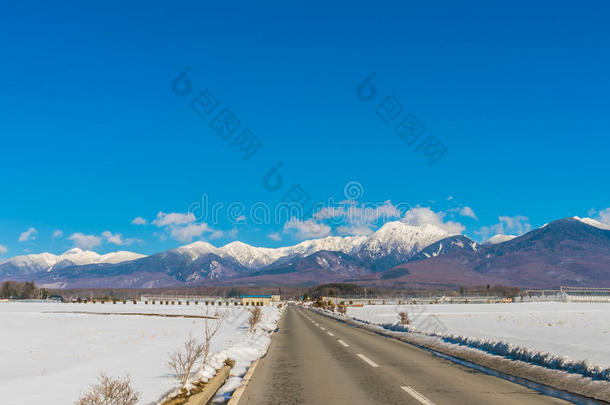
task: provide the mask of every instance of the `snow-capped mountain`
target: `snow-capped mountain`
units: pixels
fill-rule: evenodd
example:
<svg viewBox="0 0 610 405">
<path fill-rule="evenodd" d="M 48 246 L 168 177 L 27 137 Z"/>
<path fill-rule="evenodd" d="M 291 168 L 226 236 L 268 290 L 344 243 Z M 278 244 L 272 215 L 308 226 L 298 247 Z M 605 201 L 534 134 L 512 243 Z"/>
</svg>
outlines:
<svg viewBox="0 0 610 405">
<path fill-rule="evenodd" d="M 206 242 L 200 241 L 195 242 L 163 253 L 174 252 L 180 254 L 182 254 L 189 257 L 193 260 L 206 254 L 215 252 L 217 248 L 211 244 Z"/>
<path fill-rule="evenodd" d="M 300 285 L 324 282 L 357 282 L 406 286 L 412 283 L 424 285 L 462 285 L 488 283 L 525 286 L 591 285 L 610 286 L 610 231 L 586 220 L 565 218 L 500 243 L 478 244 L 462 235 L 453 235 L 433 225 L 412 226 L 401 222 L 390 222 L 368 237 L 329 237 L 304 241 L 293 246 L 274 248 L 255 247 L 241 242 L 233 242 L 218 248 L 206 242 L 198 242 L 145 257 L 129 252 L 118 252 L 106 255 L 74 249 L 58 256 L 47 253 L 15 257 L 0 265 L 0 280 L 33 280 L 43 286 L 70 287 L 154 287 L 211 284 L 237 285 L 241 283 L 271 285 L 283 284 Z"/>
<path fill-rule="evenodd" d="M 240 265 L 250 269 L 259 269 L 280 261 L 285 262 L 297 257 L 304 257 L 322 251 L 333 251 L 355 256 L 367 262 L 376 262 L 388 256 L 396 257 L 399 261 L 408 258 L 424 247 L 451 234 L 433 225 L 412 226 L 397 221 L 387 223 L 371 236 L 330 236 L 318 239 L 307 240 L 293 246 L 274 248 L 255 247 L 239 241 L 232 242 L 226 245 L 217 248 L 206 242 L 196 242 L 173 250 L 172 252 L 188 255 L 192 261 L 207 254 L 213 254 L 221 258 L 235 261 Z"/>
<path fill-rule="evenodd" d="M 419 226 L 411 226 L 399 221 L 394 221 L 385 224 L 365 241 L 359 250 L 362 253 L 366 252 L 370 257 L 379 257 L 390 254 L 410 255 L 415 251 L 419 250 L 441 239 L 451 236 L 450 233 L 433 225 L 427 224 Z"/>
<path fill-rule="evenodd" d="M 279 249 L 255 247 L 239 241 L 234 241 L 217 249 L 216 253 L 219 257 L 226 258 L 231 258 L 238 262 L 242 266 L 253 269 L 262 267 L 272 263 L 279 259 L 281 256 Z"/>
<path fill-rule="evenodd" d="M 238 240 L 217 248 L 208 242 L 199 241 L 147 257 L 129 252 L 119 252 L 102 255 L 76 248 L 58 256 L 47 253 L 15 257 L 0 265 L 0 276 L 33 274 L 46 271 L 50 273 L 60 269 L 66 269 L 65 274 L 71 278 L 80 277 L 79 272 L 84 271 L 99 274 L 109 271 L 128 274 L 159 272 L 183 282 L 191 282 L 208 279 L 225 279 L 271 267 L 276 270 L 288 266 L 295 269 L 295 260 L 307 257 L 320 252 L 334 252 L 353 257 L 354 261 L 344 268 L 352 274 L 365 271 L 379 271 L 404 262 L 415 253 L 431 243 L 449 236 L 447 232 L 433 225 L 411 226 L 401 222 L 390 222 L 381 227 L 377 232 L 369 236 L 330 236 L 301 242 L 295 245 L 277 248 L 254 247 Z M 342 260 L 340 255 L 333 268 L 338 269 Z M 61 276 L 57 274 L 49 277 L 55 279 Z"/>
<path fill-rule="evenodd" d="M 591 218 L 585 217 L 586 218 L 581 218 L 577 216 L 574 216 L 573 218 L 588 225 L 601 229 L 606 230 L 610 230 L 610 225 L 605 224 Z"/>
<path fill-rule="evenodd" d="M 462 235 L 456 235 L 441 240 L 431 244 L 418 252 L 409 259 L 410 262 L 418 260 L 423 260 L 452 253 L 460 252 L 469 255 L 476 253 L 479 249 L 479 245 L 467 237 Z"/>
<path fill-rule="evenodd" d="M 281 259 L 287 259 L 300 256 L 306 256 L 321 251 L 336 251 L 348 254 L 354 253 L 362 244 L 368 238 L 365 236 L 347 237 L 330 236 L 318 239 L 307 240 L 295 245 L 286 247 L 274 248 L 255 247 L 239 241 L 235 241 L 218 248 L 206 242 L 200 241 L 174 249 L 170 252 L 187 255 L 192 261 L 207 254 L 213 254 L 221 258 L 233 260 L 247 268 L 254 269 L 258 269 L 271 264 Z"/>
<path fill-rule="evenodd" d="M 280 248 L 281 252 L 283 256 L 293 256 L 297 255 L 306 256 L 319 251 L 335 251 L 347 254 L 352 254 L 357 251 L 368 238 L 365 236 L 348 236 L 344 237 L 332 236 L 327 236 L 329 237 L 304 241 L 296 245 L 290 247 Z"/>
<path fill-rule="evenodd" d="M 16 256 L 0 263 L 0 275 L 5 274 L 31 274 L 44 271 L 51 271 L 75 265 L 84 265 L 96 263 L 112 263 L 114 264 L 141 258 L 146 256 L 140 254 L 126 251 L 113 252 L 103 255 L 97 254 L 96 252 L 83 250 L 79 248 L 73 248 L 60 255 L 55 255 L 50 253 L 32 254 L 28 255 Z"/>
<path fill-rule="evenodd" d="M 115 252 L 111 252 L 100 256 L 96 259 L 94 263 L 109 263 L 113 264 L 125 262 L 134 260 L 146 257 L 146 255 L 140 254 L 134 252 L 126 251 L 119 251 Z"/>
<path fill-rule="evenodd" d="M 513 239 L 517 237 L 516 235 L 498 234 L 494 235 L 494 236 L 483 242 L 483 244 L 496 244 L 505 242 Z"/>
<path fill-rule="evenodd" d="M 357 253 L 357 257 L 367 264 L 375 270 L 384 270 L 405 262 L 416 253 L 427 246 L 442 239 L 449 237 L 450 233 L 433 225 L 427 224 L 419 226 L 408 225 L 402 222 L 395 221 L 386 223 L 382 227 L 363 242 Z"/>
</svg>

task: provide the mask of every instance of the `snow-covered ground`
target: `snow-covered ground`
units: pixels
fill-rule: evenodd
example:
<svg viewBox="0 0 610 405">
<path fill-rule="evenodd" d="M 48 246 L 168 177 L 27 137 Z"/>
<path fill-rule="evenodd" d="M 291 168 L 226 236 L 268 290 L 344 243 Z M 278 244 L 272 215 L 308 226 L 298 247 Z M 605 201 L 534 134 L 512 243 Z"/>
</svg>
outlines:
<svg viewBox="0 0 610 405">
<path fill-rule="evenodd" d="M 497 342 L 502 341 L 522 347 L 567 357 L 573 361 L 587 360 L 590 364 L 605 368 L 610 367 L 610 304 L 543 302 L 529 303 L 497 304 L 449 304 L 427 305 L 378 305 L 348 308 L 348 315 L 354 318 L 380 324 L 398 322 L 398 312 L 406 311 L 413 322 L 412 326 L 417 330 L 439 333 L 445 335 L 451 334 L 488 340 Z"/>
<path fill-rule="evenodd" d="M 204 315 L 205 306 L 170 306 L 134 304 L 91 304 L 27 303 L 0 303 L 0 392 L 5 403 L 39 403 L 42 399 L 49 404 L 71 404 L 94 383 L 101 372 L 114 376 L 129 375 L 136 390 L 141 391 L 141 404 L 153 404 L 177 386 L 167 366 L 168 354 L 178 349 L 190 333 L 195 337 L 202 336 L 204 319 L 122 315 L 97 315 L 53 312 L 85 311 L 90 312 L 125 312 Z M 217 310 L 226 312 L 226 318 L 219 332 L 212 342 L 210 365 L 219 368 L 227 356 L 236 359 L 236 365 L 232 372 L 235 376 L 243 375 L 251 362 L 265 353 L 270 340 L 269 332 L 275 328 L 281 312 L 275 307 L 263 307 L 263 321 L 258 333 L 249 335 L 247 325 L 248 314 L 245 307 L 220 307 L 210 306 L 210 315 Z M 198 371 L 199 378 L 214 375 L 212 368 Z M 239 385 L 239 377 L 230 380 L 225 392 Z"/>
</svg>

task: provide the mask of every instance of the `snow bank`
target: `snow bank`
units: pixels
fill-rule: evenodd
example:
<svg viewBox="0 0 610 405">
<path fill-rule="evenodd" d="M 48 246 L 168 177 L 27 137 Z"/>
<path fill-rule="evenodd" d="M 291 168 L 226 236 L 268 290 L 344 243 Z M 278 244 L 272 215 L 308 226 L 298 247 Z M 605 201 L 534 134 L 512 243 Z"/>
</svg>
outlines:
<svg viewBox="0 0 610 405">
<path fill-rule="evenodd" d="M 408 313 L 411 320 L 409 331 L 422 332 L 442 337 L 449 342 L 489 350 L 500 355 L 510 356 L 554 367 L 558 366 L 582 371 L 601 377 L 610 366 L 610 304 L 579 303 L 536 302 L 530 303 L 496 304 L 449 304 L 427 305 L 376 305 L 348 308 L 348 315 L 353 318 L 377 324 L 395 325 L 397 328 L 398 313 L 404 311 Z"/>
<path fill-rule="evenodd" d="M 578 374 L 598 380 L 610 381 L 610 368 L 603 368 L 599 366 L 592 365 L 586 360 L 577 361 L 571 360 L 567 357 L 514 345 L 504 341 L 494 341 L 451 334 L 442 334 L 434 332 L 429 333 L 418 331 L 413 328 L 398 324 L 384 323 L 379 325 L 383 328 L 396 332 L 415 333 L 419 333 L 435 337 L 439 337 L 443 341 L 448 343 L 457 344 L 481 350 L 491 354 L 505 357 L 513 360 L 517 360 L 552 369 Z"/>
</svg>

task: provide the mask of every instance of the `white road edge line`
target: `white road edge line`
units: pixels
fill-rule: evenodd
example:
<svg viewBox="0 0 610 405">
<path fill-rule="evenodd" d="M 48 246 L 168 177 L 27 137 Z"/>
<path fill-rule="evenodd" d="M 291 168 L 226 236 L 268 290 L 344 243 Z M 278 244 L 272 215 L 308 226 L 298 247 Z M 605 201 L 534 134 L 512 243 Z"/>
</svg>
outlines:
<svg viewBox="0 0 610 405">
<path fill-rule="evenodd" d="M 331 336 L 336 336 L 331 332 L 327 332 L 327 334 Z"/>
<path fill-rule="evenodd" d="M 349 347 L 349 344 L 345 343 L 343 340 L 339 339 L 338 342 L 345 347 Z"/>
<path fill-rule="evenodd" d="M 401 386 L 402 389 L 408 393 L 414 398 L 421 403 L 425 405 L 435 405 L 434 403 L 409 386 Z"/>
<path fill-rule="evenodd" d="M 374 367 L 379 367 L 377 364 L 364 355 L 362 354 L 357 354 L 358 358 L 359 356 L 360 358 L 371 366 Z"/>
</svg>

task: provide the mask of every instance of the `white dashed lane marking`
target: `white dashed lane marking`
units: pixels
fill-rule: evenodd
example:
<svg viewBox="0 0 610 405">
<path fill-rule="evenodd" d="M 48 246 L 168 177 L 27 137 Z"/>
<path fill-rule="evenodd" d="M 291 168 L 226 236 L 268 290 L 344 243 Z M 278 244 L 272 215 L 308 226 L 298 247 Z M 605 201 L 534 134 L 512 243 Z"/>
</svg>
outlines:
<svg viewBox="0 0 610 405">
<path fill-rule="evenodd" d="M 412 388 L 408 386 L 402 386 L 401 388 L 408 393 L 419 402 L 422 404 L 427 405 L 436 405 L 428 399 Z"/>
<path fill-rule="evenodd" d="M 343 340 L 339 339 L 338 342 L 345 347 L 349 347 L 349 344 L 345 343 Z"/>
<path fill-rule="evenodd" d="M 365 355 L 361 354 L 357 354 L 357 356 L 361 358 L 361 359 L 367 363 L 372 367 L 379 367 L 377 364 L 367 357 Z"/>
</svg>

